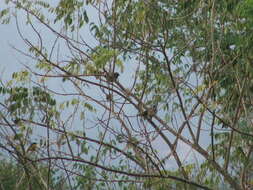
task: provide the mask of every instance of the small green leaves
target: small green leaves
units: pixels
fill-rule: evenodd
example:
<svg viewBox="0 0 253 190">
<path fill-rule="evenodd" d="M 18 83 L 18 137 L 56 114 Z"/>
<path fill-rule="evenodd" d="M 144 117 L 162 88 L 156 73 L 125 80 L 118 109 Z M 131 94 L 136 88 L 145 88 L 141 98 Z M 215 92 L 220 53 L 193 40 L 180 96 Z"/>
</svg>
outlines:
<svg viewBox="0 0 253 190">
<path fill-rule="evenodd" d="M 30 77 L 30 73 L 26 70 L 22 70 L 24 71 L 15 72 L 12 74 L 12 78 L 19 82 L 23 81 L 26 82 L 24 81 L 29 81 Z"/>
<path fill-rule="evenodd" d="M 72 32 L 77 28 L 81 28 L 84 24 L 89 22 L 89 19 L 86 11 L 83 7 L 84 3 L 84 1 L 72 0 L 61 0 L 55 9 L 53 10 L 56 15 L 56 19 L 55 17 L 54 22 L 55 23 L 62 20 L 64 22 L 65 26 L 67 29 L 70 28 Z M 76 16 L 76 11 L 78 10 L 83 14 L 77 14 Z"/>
<path fill-rule="evenodd" d="M 1 10 L 0 8 L 0 18 L 1 24 L 8 24 L 10 22 L 10 18 L 11 18 L 9 14 L 10 13 L 10 9 L 8 8 Z"/>
<path fill-rule="evenodd" d="M 100 68 L 104 68 L 106 64 L 107 64 L 115 57 L 113 56 L 117 56 L 117 51 L 113 50 L 111 50 L 107 48 L 98 47 L 96 50 L 96 54 L 95 52 L 92 56 L 92 58 L 95 64 L 98 69 Z"/>
<path fill-rule="evenodd" d="M 83 105 L 84 107 L 88 109 L 88 110 L 93 112 L 94 110 L 95 112 L 95 108 L 90 104 L 86 102 L 84 102 Z"/>
<path fill-rule="evenodd" d="M 51 106 L 52 106 L 56 105 L 56 101 L 55 100 L 51 98 L 50 94 L 49 94 L 41 89 L 42 88 L 37 87 L 34 87 L 33 90 L 33 95 L 34 101 L 35 101 L 39 103 L 45 103 Z"/>
<path fill-rule="evenodd" d="M 4 94 L 3 95 L 7 93 L 9 91 L 8 88 L 7 88 L 0 86 L 0 94 Z"/>
</svg>

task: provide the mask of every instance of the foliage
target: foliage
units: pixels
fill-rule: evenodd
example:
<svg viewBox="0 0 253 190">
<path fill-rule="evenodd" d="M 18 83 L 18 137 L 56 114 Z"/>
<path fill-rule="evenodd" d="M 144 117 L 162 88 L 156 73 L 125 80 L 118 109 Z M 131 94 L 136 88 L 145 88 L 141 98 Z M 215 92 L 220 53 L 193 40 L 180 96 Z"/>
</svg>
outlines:
<svg viewBox="0 0 253 190">
<path fill-rule="evenodd" d="M 104 1 L 92 0 L 83 1 L 77 0 L 61 0 L 53 2 L 25 0 L 17 1 L 7 0 L 5 9 L 0 10 L 1 23 L 6 24 L 15 18 L 20 36 L 27 48 L 19 51 L 32 60 L 21 72 L 13 73 L 12 80 L 2 83 L 0 94 L 4 97 L 1 101 L 0 119 L 1 139 L 2 150 L 19 159 L 25 169 L 27 154 L 26 148 L 35 139 L 40 142 L 38 150 L 29 159 L 39 162 L 45 161 L 50 167 L 55 167 L 64 172 L 69 184 L 77 189 L 163 189 L 167 188 L 176 189 L 244 189 L 252 187 L 252 154 L 253 149 L 252 116 L 253 68 L 252 63 L 253 37 L 252 29 L 253 19 L 252 14 L 253 0 L 210 1 L 196 0 L 141 0 L 137 1 L 125 0 Z M 35 40 L 29 40 L 21 30 L 29 26 Z M 18 18 L 21 13 L 26 13 L 26 17 Z"/>
<path fill-rule="evenodd" d="M 43 185 L 42 184 L 43 180 L 47 181 L 47 177 L 48 171 L 46 166 L 44 165 L 39 165 L 37 169 L 37 173 L 33 173 L 33 174 L 30 179 L 27 177 L 25 177 L 25 173 L 22 166 L 12 160 L 9 161 L 5 160 L 1 160 L 0 165 L 0 177 L 1 181 L 0 186 L 1 184 L 1 189 L 18 189 L 23 190 L 27 189 L 27 185 L 30 184 L 31 189 L 41 189 Z M 67 189 L 66 182 L 65 184 L 62 177 L 58 177 L 59 179 L 54 178 L 52 175 L 54 173 L 50 173 L 49 186 L 54 189 Z M 43 179 L 39 178 L 42 176 Z M 41 176 L 38 175 L 41 174 Z"/>
</svg>

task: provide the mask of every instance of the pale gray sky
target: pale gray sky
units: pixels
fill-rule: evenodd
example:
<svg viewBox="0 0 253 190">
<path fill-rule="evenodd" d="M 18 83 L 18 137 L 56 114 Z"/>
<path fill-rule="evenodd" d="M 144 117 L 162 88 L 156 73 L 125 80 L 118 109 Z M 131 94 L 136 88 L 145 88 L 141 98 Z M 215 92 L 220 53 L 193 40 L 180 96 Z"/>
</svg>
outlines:
<svg viewBox="0 0 253 190">
<path fill-rule="evenodd" d="M 25 64 L 32 61 L 14 50 L 11 46 L 14 46 L 19 49 L 26 51 L 28 47 L 24 47 L 24 43 L 18 34 L 14 18 L 11 23 L 7 25 L 0 24 L 0 70 L 1 78 L 5 81 L 11 79 L 12 73 L 18 71 L 24 67 L 20 64 L 21 62 Z M 189 147 L 182 143 L 180 143 L 178 148 L 179 152 L 182 157 L 188 156 L 187 159 L 194 157 L 188 155 L 188 153 L 192 151 Z M 163 146 L 158 140 L 154 145 L 159 149 L 160 153 L 165 155 L 169 151 L 167 146 Z M 88 27 L 81 32 L 84 34 L 85 40 L 91 43 L 95 43 L 95 41 L 90 34 L 89 34 Z M 31 32 L 31 31 L 28 27 L 24 26 L 25 27 L 21 27 L 26 37 L 31 40 L 35 37 Z M 90 8 L 88 10 L 88 14 L 93 22 L 97 22 L 97 16 L 94 9 Z M 134 70 L 136 66 L 128 62 L 128 65 L 126 71 Z M 120 78 L 123 83 L 127 83 L 127 76 L 121 75 Z M 49 35 L 47 40 L 49 44 L 52 43 L 51 39 L 55 39 L 55 37 Z M 25 20 L 25 15 L 21 15 L 18 17 L 21 22 Z M 55 87 L 57 82 L 50 81 L 52 82 L 48 84 Z M 0 2 L 0 7 L 2 7 L 3 2 Z M 65 49 L 61 49 L 62 53 Z M 64 45 L 63 48 L 67 48 Z"/>
</svg>

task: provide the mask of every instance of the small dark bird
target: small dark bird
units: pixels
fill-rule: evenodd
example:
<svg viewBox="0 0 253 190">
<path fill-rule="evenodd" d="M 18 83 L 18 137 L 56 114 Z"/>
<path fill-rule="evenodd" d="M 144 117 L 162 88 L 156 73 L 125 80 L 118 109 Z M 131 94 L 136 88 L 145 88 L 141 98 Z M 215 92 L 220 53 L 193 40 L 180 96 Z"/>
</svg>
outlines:
<svg viewBox="0 0 253 190">
<path fill-rule="evenodd" d="M 141 113 L 140 112 L 140 116 L 142 116 L 147 119 L 152 119 L 152 118 L 157 112 L 157 107 L 158 106 L 154 105 L 150 108 L 149 108 Z"/>
<path fill-rule="evenodd" d="M 37 147 L 37 142 L 36 144 L 35 142 L 31 144 L 28 148 L 26 152 L 32 151 L 30 152 L 32 152 L 36 151 Z"/>
<path fill-rule="evenodd" d="M 113 98 L 112 94 L 107 94 L 106 97 L 107 102 L 108 101 L 112 101 L 113 99 Z"/>
<path fill-rule="evenodd" d="M 113 72 L 115 73 L 112 72 L 110 72 L 106 74 L 106 80 L 109 82 L 116 82 L 117 78 L 118 80 L 119 74 L 118 72 Z"/>
<path fill-rule="evenodd" d="M 15 125 L 16 124 L 20 124 L 18 123 L 22 120 L 18 118 L 17 118 L 13 121 Z"/>
</svg>

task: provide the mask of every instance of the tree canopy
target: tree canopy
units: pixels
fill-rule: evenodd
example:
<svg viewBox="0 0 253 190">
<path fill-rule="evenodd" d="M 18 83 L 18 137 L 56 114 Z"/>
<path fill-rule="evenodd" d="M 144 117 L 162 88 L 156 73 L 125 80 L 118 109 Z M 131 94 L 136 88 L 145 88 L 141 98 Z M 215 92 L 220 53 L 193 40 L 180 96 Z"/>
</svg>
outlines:
<svg viewBox="0 0 253 190">
<path fill-rule="evenodd" d="M 0 143 L 1 157 L 13 159 L 27 181 L 21 183 L 32 189 L 30 172 L 46 170 L 48 180 L 39 175 L 32 176 L 45 183 L 38 183 L 40 189 L 54 189 L 54 183 L 50 182 L 50 176 L 64 175 L 69 189 L 161 189 L 233 189 L 240 190 L 253 188 L 253 117 L 252 113 L 253 87 L 253 0 L 183 0 L 179 1 L 173 0 L 61 0 L 55 1 L 5 0 L 5 8 L 0 9 L 0 20 L 2 24 L 15 23 L 19 37 L 23 42 L 23 49 L 12 47 L 27 60 L 23 63 L 23 69 L 13 73 L 11 81 L 1 78 L 0 95 Z M 36 149 L 29 151 L 29 146 L 34 142 L 38 143 Z M 43 164 L 43 169 L 38 168 Z"/>
</svg>

